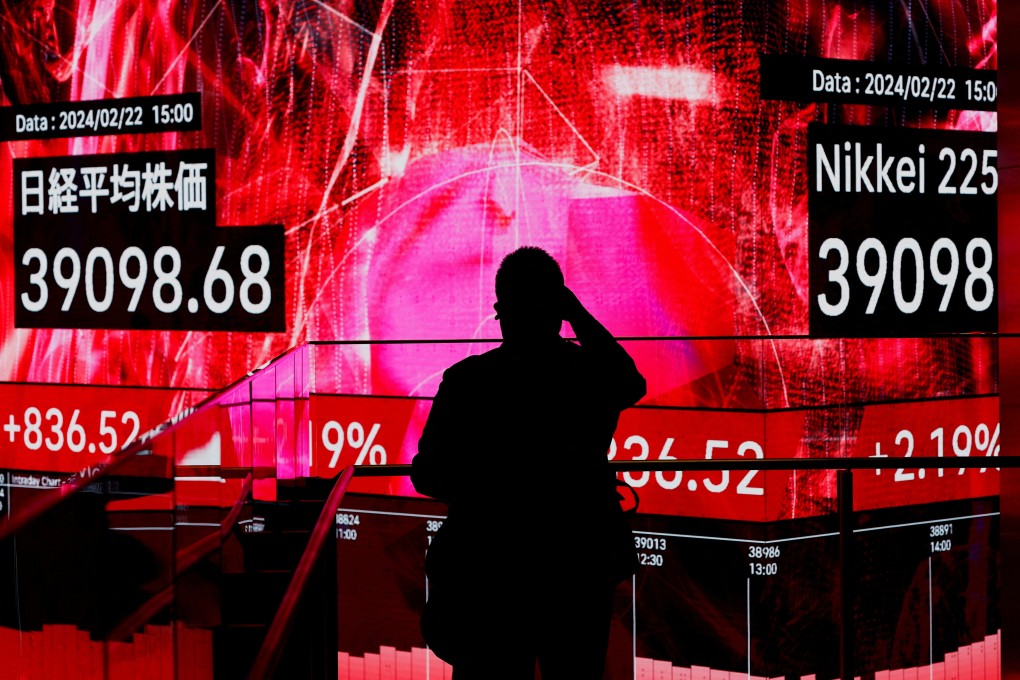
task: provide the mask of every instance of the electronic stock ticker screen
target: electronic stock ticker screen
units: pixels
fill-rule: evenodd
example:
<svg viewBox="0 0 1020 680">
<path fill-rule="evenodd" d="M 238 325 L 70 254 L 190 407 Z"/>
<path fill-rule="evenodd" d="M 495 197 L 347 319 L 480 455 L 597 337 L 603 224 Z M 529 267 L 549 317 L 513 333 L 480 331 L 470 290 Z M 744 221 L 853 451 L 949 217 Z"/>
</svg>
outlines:
<svg viewBox="0 0 1020 680">
<path fill-rule="evenodd" d="M 908 458 L 998 456 L 997 7 L 995 0 L 884 2 L 878 0 L 507 3 L 181 1 L 168 6 L 22 1 L 4 8 L 0 69 L 0 287 L 0 463 L 4 509 L 69 474 L 101 465 L 125 443 L 294 346 L 313 341 L 365 341 L 321 350 L 307 407 L 306 454 L 287 474 L 330 476 L 347 464 L 409 463 L 443 369 L 498 339 L 492 282 L 501 257 L 520 244 L 537 244 L 556 256 L 579 299 L 623 342 L 650 383 L 647 398 L 623 415 L 608 456 L 624 459 L 818 457 L 903 458 L 903 468 L 856 474 L 856 669 L 861 675 L 990 679 L 998 674 L 997 468 L 910 469 Z M 625 473 L 642 502 L 634 524 L 642 568 L 618 593 L 608 672 L 615 678 L 835 677 L 838 673 L 836 486 L 832 472 Z M 403 676 L 433 663 L 416 626 L 427 591 L 422 562 L 443 510 L 397 478 L 361 480 L 335 519 L 341 611 L 338 650 L 342 677 Z M 223 445 L 215 462 L 228 466 L 239 449 Z"/>
</svg>

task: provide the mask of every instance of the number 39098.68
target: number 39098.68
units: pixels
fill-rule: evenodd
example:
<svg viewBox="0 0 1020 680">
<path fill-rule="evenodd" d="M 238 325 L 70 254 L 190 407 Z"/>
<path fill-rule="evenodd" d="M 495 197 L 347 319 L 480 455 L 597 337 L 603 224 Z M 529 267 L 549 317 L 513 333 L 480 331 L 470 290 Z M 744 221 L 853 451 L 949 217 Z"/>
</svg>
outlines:
<svg viewBox="0 0 1020 680">
<path fill-rule="evenodd" d="M 86 256 L 83 270 L 81 256 L 71 247 L 61 248 L 53 258 L 51 276 L 55 284 L 66 292 L 59 308 L 64 312 L 69 311 L 80 282 L 84 282 L 85 296 L 90 310 L 98 314 L 110 310 L 114 299 L 114 287 L 116 280 L 132 293 L 126 311 L 131 313 L 137 310 L 149 278 L 149 258 L 141 248 L 134 246 L 126 248 L 116 260 L 110 250 L 100 246 L 91 249 Z M 270 256 L 265 247 L 253 243 L 242 250 L 239 263 L 243 277 L 238 288 L 238 302 L 248 314 L 261 314 L 270 308 L 272 293 L 267 277 L 270 267 Z M 180 250 L 172 246 L 161 246 L 153 254 L 151 267 L 153 274 L 151 288 L 152 304 L 159 313 L 176 313 L 182 306 L 184 291 L 181 281 L 182 261 Z M 217 245 L 204 276 L 203 299 L 206 308 L 218 315 L 231 310 L 235 297 L 235 281 L 229 272 L 220 267 L 226 247 Z M 20 297 L 22 306 L 29 312 L 39 312 L 45 309 L 49 300 L 49 288 L 47 283 L 48 259 L 46 252 L 39 248 L 29 248 L 22 257 L 21 265 L 28 266 L 36 265 L 27 282 L 34 288 L 34 295 L 24 291 Z M 258 289 L 258 294 L 252 295 L 253 289 Z M 104 282 L 101 288 L 96 281 Z"/>
</svg>

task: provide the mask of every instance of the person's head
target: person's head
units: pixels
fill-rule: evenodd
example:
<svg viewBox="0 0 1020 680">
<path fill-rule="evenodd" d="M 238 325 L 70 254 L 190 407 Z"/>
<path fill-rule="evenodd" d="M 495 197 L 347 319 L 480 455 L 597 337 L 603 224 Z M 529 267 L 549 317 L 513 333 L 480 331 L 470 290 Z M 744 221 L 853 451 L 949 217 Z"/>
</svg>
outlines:
<svg viewBox="0 0 1020 680">
<path fill-rule="evenodd" d="M 524 246 L 508 254 L 502 261 L 496 274 L 495 283 L 497 300 L 495 308 L 504 338 L 511 339 L 537 339 L 556 336 L 559 332 L 562 322 L 562 291 L 564 284 L 563 274 L 556 260 L 543 249 L 533 246 Z"/>
</svg>

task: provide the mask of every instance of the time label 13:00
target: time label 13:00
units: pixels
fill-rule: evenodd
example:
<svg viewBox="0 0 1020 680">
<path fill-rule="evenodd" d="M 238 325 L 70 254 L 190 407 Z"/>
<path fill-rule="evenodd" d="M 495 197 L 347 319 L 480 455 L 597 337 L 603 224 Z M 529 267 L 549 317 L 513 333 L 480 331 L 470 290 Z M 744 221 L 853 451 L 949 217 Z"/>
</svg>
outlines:
<svg viewBox="0 0 1020 680">
<path fill-rule="evenodd" d="M 174 314 L 185 309 L 192 314 L 207 310 L 215 314 L 226 314 L 239 306 L 246 314 L 264 314 L 272 303 L 272 288 L 267 277 L 270 269 L 269 251 L 263 246 L 255 244 L 245 247 L 230 268 L 226 266 L 226 246 L 216 246 L 202 276 L 201 297 L 186 298 L 186 284 L 182 279 L 182 252 L 174 246 L 160 246 L 151 257 L 138 246 L 127 247 L 117 254 L 99 245 L 83 255 L 69 247 L 61 248 L 51 258 L 42 248 L 30 248 L 21 256 L 21 265 L 28 268 L 28 287 L 19 297 L 21 308 L 32 313 L 40 313 L 58 305 L 61 312 L 68 312 L 83 295 L 89 311 L 96 313 L 134 313 L 149 300 L 156 311 L 162 314 Z M 124 298 L 123 291 L 131 294 L 121 309 L 113 310 L 115 297 Z M 240 266 L 240 276 L 231 273 Z"/>
</svg>

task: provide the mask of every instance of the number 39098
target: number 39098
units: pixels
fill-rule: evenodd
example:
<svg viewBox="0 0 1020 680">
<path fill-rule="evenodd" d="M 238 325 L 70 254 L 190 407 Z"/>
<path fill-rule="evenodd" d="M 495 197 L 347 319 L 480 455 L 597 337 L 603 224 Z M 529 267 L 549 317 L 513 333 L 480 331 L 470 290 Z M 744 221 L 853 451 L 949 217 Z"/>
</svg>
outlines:
<svg viewBox="0 0 1020 680">
<path fill-rule="evenodd" d="M 964 299 L 967 307 L 974 312 L 983 312 L 991 307 L 994 297 L 994 282 L 991 274 L 994 258 L 992 246 L 986 238 L 976 237 L 967 242 L 962 254 L 956 244 L 950 238 L 938 238 L 926 254 L 917 240 L 909 237 L 901 239 L 893 246 L 891 256 L 884 243 L 874 237 L 863 239 L 852 260 L 846 241 L 839 238 L 828 238 L 820 246 L 818 257 L 828 262 L 835 255 L 835 266 L 828 271 L 828 283 L 836 285 L 838 290 L 818 294 L 816 299 L 821 312 L 827 316 L 838 317 L 846 312 L 851 302 L 851 284 L 848 274 L 851 263 L 855 264 L 856 280 L 871 290 L 865 310 L 866 315 L 874 314 L 887 281 L 891 278 L 896 307 L 904 314 L 912 314 L 920 309 L 925 296 L 925 284 L 929 279 L 942 289 L 937 312 L 949 312 L 952 297 L 964 268 L 966 273 L 963 283 Z M 905 290 L 904 279 L 913 280 L 912 290 Z M 911 273 L 905 278 L 904 272 L 908 267 Z"/>
</svg>

